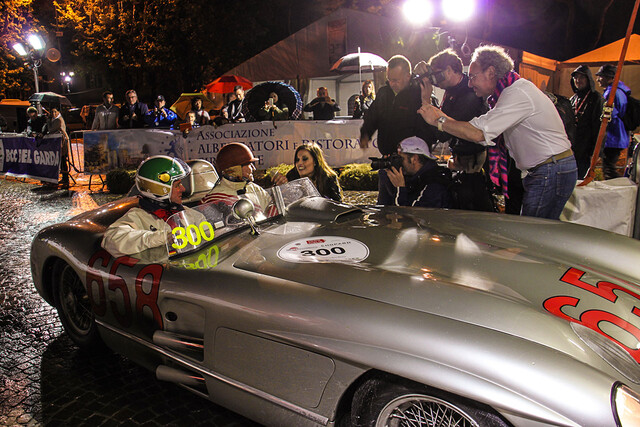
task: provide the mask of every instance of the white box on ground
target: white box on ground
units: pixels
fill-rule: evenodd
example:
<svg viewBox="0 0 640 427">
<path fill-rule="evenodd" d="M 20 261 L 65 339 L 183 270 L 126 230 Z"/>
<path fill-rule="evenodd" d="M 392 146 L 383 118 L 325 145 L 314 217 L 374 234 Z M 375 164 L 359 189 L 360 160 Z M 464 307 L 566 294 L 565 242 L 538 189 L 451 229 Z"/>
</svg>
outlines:
<svg viewBox="0 0 640 427">
<path fill-rule="evenodd" d="M 621 177 L 603 181 L 593 181 L 585 186 L 575 188 L 561 215 L 560 220 L 585 225 L 610 231 L 631 237 L 633 230 L 638 186 L 626 177 Z"/>
</svg>

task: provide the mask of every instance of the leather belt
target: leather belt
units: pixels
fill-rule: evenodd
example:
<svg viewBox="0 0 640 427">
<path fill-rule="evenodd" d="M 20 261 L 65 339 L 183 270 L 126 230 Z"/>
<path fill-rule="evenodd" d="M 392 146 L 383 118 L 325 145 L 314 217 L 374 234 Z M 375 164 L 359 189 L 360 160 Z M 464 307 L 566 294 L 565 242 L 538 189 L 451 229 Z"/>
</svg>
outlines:
<svg viewBox="0 0 640 427">
<path fill-rule="evenodd" d="M 529 169 L 528 168 L 528 172 L 532 172 L 534 171 L 539 167 L 546 164 L 551 163 L 555 163 L 560 160 L 571 156 L 574 154 L 571 149 L 569 149 L 563 152 L 552 156 L 535 166 Z"/>
</svg>

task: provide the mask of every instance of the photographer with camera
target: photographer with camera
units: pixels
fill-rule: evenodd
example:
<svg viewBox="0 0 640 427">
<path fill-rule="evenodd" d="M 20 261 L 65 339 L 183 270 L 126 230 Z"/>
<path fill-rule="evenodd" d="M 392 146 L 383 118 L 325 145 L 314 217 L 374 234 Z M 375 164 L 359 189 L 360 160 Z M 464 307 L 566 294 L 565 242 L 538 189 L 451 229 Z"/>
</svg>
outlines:
<svg viewBox="0 0 640 427">
<path fill-rule="evenodd" d="M 287 106 L 282 102 L 280 102 L 277 93 L 271 92 L 268 99 L 265 101 L 265 105 L 259 110 L 257 114 L 257 118 L 261 121 L 272 120 L 270 121 L 289 120 L 289 111 Z"/>
<path fill-rule="evenodd" d="M 414 74 L 422 76 L 423 88 L 423 102 L 429 102 L 432 92 L 431 84 L 445 90 L 440 109 L 447 115 L 456 120 L 468 121 L 485 113 L 487 109 L 482 98 L 476 95 L 473 89 L 468 86 L 469 78 L 463 71 L 463 62 L 453 49 L 448 48 L 431 57 L 428 64 L 423 61 L 419 62 L 414 69 Z M 482 211 L 494 211 L 494 204 L 489 188 L 489 181 L 483 172 L 483 166 L 486 160 L 486 147 L 443 132 L 439 123 L 437 137 L 440 142 L 448 142 L 452 155 L 448 162 L 448 168 L 454 171 L 454 182 L 457 196 L 456 207 L 460 209 Z"/>
<path fill-rule="evenodd" d="M 313 113 L 313 120 L 331 120 L 335 118 L 335 112 L 340 111 L 340 106 L 329 96 L 327 87 L 319 87 L 317 90 L 317 97 L 311 101 L 311 102 L 304 106 L 303 111 Z"/>
<path fill-rule="evenodd" d="M 405 139 L 400 143 L 397 154 L 393 154 L 385 159 L 372 159 L 372 169 L 384 168 L 391 183 L 395 189 L 392 202 L 387 205 L 441 208 L 452 208 L 452 200 L 449 190 L 452 183 L 450 171 L 436 164 L 436 157 L 432 155 L 426 142 L 418 137 L 414 136 Z"/>
<path fill-rule="evenodd" d="M 164 96 L 158 95 L 154 103 L 154 108 L 148 111 L 145 117 L 145 122 L 149 127 L 156 128 L 173 129 L 173 126 L 177 119 L 177 114 L 169 109 L 165 108 L 165 104 L 166 102 Z"/>
<path fill-rule="evenodd" d="M 486 113 L 467 122 L 453 119 L 440 110 L 425 102 L 419 111 L 426 122 L 460 138 L 483 145 L 492 147 L 490 154 L 494 182 L 503 187 L 503 193 L 507 198 L 507 155 L 512 156 L 517 168 L 526 173 L 522 181 L 524 192 L 521 215 L 553 219 L 558 219 L 575 186 L 577 178 L 576 162 L 560 116 L 549 97 L 528 80 L 521 78 L 514 70 L 514 62 L 502 47 L 494 46 L 480 46 L 474 51 L 469 69 L 469 84 L 478 96 L 486 97 L 491 109 Z"/>
<path fill-rule="evenodd" d="M 377 130 L 377 147 L 383 157 L 387 157 L 397 152 L 398 144 L 404 139 L 411 136 L 418 136 L 430 146 L 436 141 L 435 129 L 424 121 L 417 112 L 421 104 L 421 88 L 417 81 L 412 80 L 411 69 L 411 64 L 407 58 L 401 55 L 396 55 L 389 59 L 387 69 L 387 84 L 380 88 L 364 119 L 360 132 L 360 144 L 361 148 L 367 148 L 373 135 Z M 393 203 L 394 186 L 390 182 L 385 168 L 378 173 L 378 204 L 388 205 Z"/>
</svg>

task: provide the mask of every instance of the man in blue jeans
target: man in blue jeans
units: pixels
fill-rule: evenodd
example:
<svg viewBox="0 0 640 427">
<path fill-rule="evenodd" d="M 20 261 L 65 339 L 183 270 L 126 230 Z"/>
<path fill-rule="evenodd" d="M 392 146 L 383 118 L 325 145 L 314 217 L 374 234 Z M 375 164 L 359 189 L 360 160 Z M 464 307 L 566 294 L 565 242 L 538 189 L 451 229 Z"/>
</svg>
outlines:
<svg viewBox="0 0 640 427">
<path fill-rule="evenodd" d="M 563 123 L 552 101 L 530 81 L 521 78 L 513 70 L 513 61 L 502 48 L 495 46 L 482 46 L 475 49 L 469 69 L 469 84 L 478 96 L 485 97 L 491 109 L 485 114 L 467 122 L 454 120 L 435 107 L 424 103 L 419 111 L 426 122 L 454 136 L 498 149 L 496 172 L 504 179 L 506 175 L 506 148 L 523 174 L 524 195 L 521 215 L 558 219 L 575 186 L 577 179 L 577 166 Z M 431 92 L 430 84 L 423 82 L 423 90 Z"/>
</svg>

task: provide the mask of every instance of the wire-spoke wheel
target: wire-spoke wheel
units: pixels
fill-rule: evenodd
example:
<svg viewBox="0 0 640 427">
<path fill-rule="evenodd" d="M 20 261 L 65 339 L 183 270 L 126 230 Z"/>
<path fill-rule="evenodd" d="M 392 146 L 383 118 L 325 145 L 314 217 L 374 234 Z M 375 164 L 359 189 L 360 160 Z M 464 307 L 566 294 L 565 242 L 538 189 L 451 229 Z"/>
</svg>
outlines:
<svg viewBox="0 0 640 427">
<path fill-rule="evenodd" d="M 510 425 L 492 408 L 482 403 L 474 401 L 443 391 L 388 374 L 380 373 L 366 380 L 355 390 L 351 403 L 350 413 L 352 426 L 357 427 L 505 427 Z"/>
<path fill-rule="evenodd" d="M 72 340 L 82 348 L 90 348 L 102 343 L 98 333 L 94 315 L 91 308 L 91 304 L 84 285 L 74 270 L 67 263 L 59 263 L 54 270 L 54 294 L 55 304 L 60 318 L 64 328 Z"/>
<path fill-rule="evenodd" d="M 453 426 L 460 427 L 478 427 L 478 424 L 471 419 L 463 410 L 443 400 L 430 396 L 418 394 L 412 394 L 410 395 L 404 395 L 394 399 L 385 406 L 380 413 L 376 422 L 376 427 L 449 427 Z"/>
</svg>

